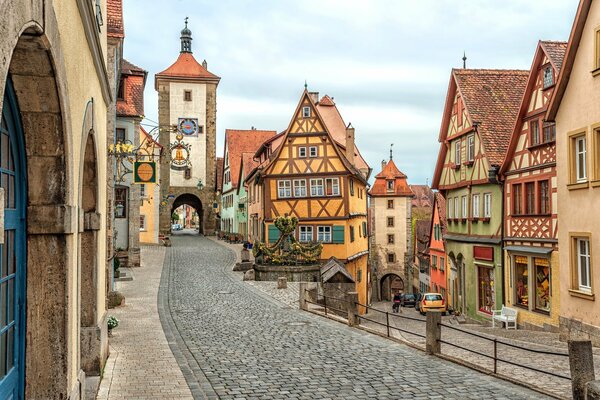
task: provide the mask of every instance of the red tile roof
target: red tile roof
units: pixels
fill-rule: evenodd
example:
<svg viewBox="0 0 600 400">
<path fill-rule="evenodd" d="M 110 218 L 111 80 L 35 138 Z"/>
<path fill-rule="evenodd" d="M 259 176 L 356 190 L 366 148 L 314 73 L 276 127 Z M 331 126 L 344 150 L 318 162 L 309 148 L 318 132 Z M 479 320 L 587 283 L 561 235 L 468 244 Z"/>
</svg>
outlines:
<svg viewBox="0 0 600 400">
<path fill-rule="evenodd" d="M 276 131 L 264 130 L 258 130 L 254 129 L 250 130 L 240 130 L 226 129 L 225 136 L 225 141 L 229 159 L 228 160 L 231 177 L 232 188 L 237 188 L 238 185 L 241 162 L 241 157 L 243 153 L 250 153 L 254 154 L 263 142 L 276 135 Z"/>
<path fill-rule="evenodd" d="M 254 152 L 243 152 L 241 156 L 240 172 L 238 173 L 238 177 L 240 180 L 241 185 L 237 186 L 238 191 L 243 184 L 245 180 L 249 175 L 260 163 L 254 159 Z M 244 176 L 241 176 L 242 169 L 244 173 Z"/>
<path fill-rule="evenodd" d="M 407 183 L 407 176 L 398 169 L 393 160 L 391 160 L 383 167 L 382 171 L 375 176 L 375 181 L 368 193 L 372 196 L 414 196 L 414 194 Z M 387 189 L 387 180 L 394 180 L 394 190 L 390 192 Z"/>
<path fill-rule="evenodd" d="M 219 82 L 220 78 L 210 72 L 199 63 L 196 60 L 191 53 L 181 53 L 176 61 L 176 62 L 163 71 L 155 75 L 155 81 L 159 78 L 175 78 L 187 80 L 206 80 Z"/>
<path fill-rule="evenodd" d="M 551 63 L 558 72 L 561 70 L 565 54 L 567 47 L 567 42 L 561 41 L 540 41 L 540 44 L 549 58 Z"/>
<path fill-rule="evenodd" d="M 492 166 L 498 166 L 502 163 L 508 146 L 527 81 L 529 70 L 455 69 L 453 74 L 469 115 L 473 123 L 478 125 L 478 131 L 483 144 L 485 155 Z"/>
<path fill-rule="evenodd" d="M 121 67 L 123 82 L 125 86 L 123 91 L 124 99 L 117 99 L 116 107 L 117 111 L 117 116 L 122 117 L 139 117 L 144 115 L 144 90 L 147 73 L 148 72 L 124 59 L 123 58 Z"/>
<path fill-rule="evenodd" d="M 425 219 L 421 220 L 417 220 L 415 226 L 415 243 L 416 253 L 417 257 L 422 258 L 426 261 L 428 261 L 428 257 L 425 257 L 428 253 L 430 233 L 431 219 Z"/>
<path fill-rule="evenodd" d="M 107 0 L 107 6 L 106 4 L 107 12 L 107 36 L 115 38 L 124 38 L 123 12 L 122 11 L 122 0 Z"/>
<path fill-rule="evenodd" d="M 445 235 L 447 231 L 446 210 L 446 203 L 445 199 L 441 193 L 437 192 L 436 192 L 434 196 L 435 198 L 435 203 L 437 210 L 440 222 L 441 229 L 442 231 L 442 235 Z"/>
<path fill-rule="evenodd" d="M 432 189 L 427 185 L 409 185 L 410 188 L 415 195 L 412 201 L 412 207 L 419 208 L 426 208 L 431 209 L 433 205 L 434 195 Z"/>
<path fill-rule="evenodd" d="M 216 191 L 221 191 L 222 193 L 222 185 L 223 173 L 224 159 L 220 157 L 217 157 L 216 164 Z"/>
</svg>

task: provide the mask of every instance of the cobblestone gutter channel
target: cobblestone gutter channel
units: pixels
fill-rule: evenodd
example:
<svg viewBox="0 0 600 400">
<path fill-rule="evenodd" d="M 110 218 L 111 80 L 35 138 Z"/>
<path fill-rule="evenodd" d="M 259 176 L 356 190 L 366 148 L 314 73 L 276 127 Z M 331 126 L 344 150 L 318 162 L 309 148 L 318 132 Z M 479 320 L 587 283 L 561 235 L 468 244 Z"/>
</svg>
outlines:
<svg viewBox="0 0 600 400">
<path fill-rule="evenodd" d="M 231 270 L 235 256 L 230 250 L 206 238 L 175 236 L 164 267 L 159 302 L 161 318 L 169 343 L 196 398 L 247 399 L 396 399 L 401 398 L 426 399 L 529 399 L 546 397 L 529 390 L 422 353 L 402 345 L 299 310 L 274 299 L 263 290 L 243 282 Z"/>
</svg>

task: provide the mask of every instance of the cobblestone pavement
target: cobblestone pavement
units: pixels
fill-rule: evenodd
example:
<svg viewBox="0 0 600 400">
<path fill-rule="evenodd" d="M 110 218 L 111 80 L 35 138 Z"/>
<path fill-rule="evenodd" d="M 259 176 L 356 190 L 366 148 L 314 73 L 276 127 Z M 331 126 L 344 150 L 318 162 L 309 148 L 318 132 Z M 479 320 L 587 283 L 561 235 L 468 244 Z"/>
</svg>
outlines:
<svg viewBox="0 0 600 400">
<path fill-rule="evenodd" d="M 178 366 L 177 362 L 170 349 L 162 329 L 157 308 L 157 296 L 165 251 L 165 247 L 146 246 L 141 249 L 141 267 L 133 269 L 134 280 L 126 282 L 117 282 L 117 288 L 126 298 L 125 305 L 109 311 L 110 315 L 116 316 L 120 322 L 119 327 L 114 330 L 113 336 L 110 340 L 110 356 L 105 367 L 104 373 L 97 396 L 97 400 L 130 399 L 193 399 L 185 378 Z"/>
<path fill-rule="evenodd" d="M 425 354 L 411 348 L 312 314 L 287 306 L 267 295 L 256 286 L 247 285 L 230 271 L 236 256 L 228 249 L 205 237 L 179 236 L 172 239 L 173 247 L 168 250 L 163 279 L 168 279 L 168 311 L 176 329 L 174 347 L 181 367 L 194 371 L 195 379 L 187 378 L 193 388 L 207 379 L 213 391 L 203 391 L 204 398 L 239 399 L 396 399 L 401 398 L 428 399 L 528 399 L 545 397 L 526 389 Z M 195 397 L 203 398 L 198 392 Z"/>
</svg>

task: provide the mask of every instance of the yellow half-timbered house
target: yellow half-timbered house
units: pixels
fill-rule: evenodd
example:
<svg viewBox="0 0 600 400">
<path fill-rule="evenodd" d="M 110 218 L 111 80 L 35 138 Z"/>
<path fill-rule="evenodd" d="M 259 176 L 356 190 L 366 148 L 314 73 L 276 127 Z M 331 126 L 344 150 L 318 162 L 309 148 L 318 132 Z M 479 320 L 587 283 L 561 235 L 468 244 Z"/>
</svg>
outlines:
<svg viewBox="0 0 600 400">
<path fill-rule="evenodd" d="M 368 251 L 367 218 L 367 199 L 366 188 L 368 173 L 361 172 L 355 163 L 360 155 L 354 144 L 354 129 L 350 124 L 345 127 L 345 142 L 341 143 L 333 137 L 317 106 L 318 98 L 305 90 L 280 144 L 264 167 L 260 179 L 262 188 L 264 219 L 267 241 L 272 244 L 279 238 L 279 231 L 273 224 L 274 219 L 280 216 L 296 216 L 299 221 L 296 234 L 300 242 L 322 242 L 324 246 L 321 258 L 325 260 L 333 256 L 344 262 L 349 273 L 354 277 L 360 303 L 367 303 L 369 276 L 367 266 Z"/>
</svg>

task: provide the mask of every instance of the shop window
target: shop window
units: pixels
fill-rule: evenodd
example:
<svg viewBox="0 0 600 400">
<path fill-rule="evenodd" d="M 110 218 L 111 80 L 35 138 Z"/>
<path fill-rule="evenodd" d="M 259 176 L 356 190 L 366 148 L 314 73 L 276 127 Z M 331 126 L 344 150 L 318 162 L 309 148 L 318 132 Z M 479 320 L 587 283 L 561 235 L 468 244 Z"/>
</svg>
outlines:
<svg viewBox="0 0 600 400">
<path fill-rule="evenodd" d="M 394 234 L 388 234 L 387 236 L 387 240 L 388 244 L 394 244 L 395 238 L 394 239 Z"/>
<path fill-rule="evenodd" d="M 128 189 L 125 187 L 116 187 L 114 192 L 115 198 L 115 208 L 114 212 L 115 214 L 115 218 L 127 218 L 127 205 Z"/>
<path fill-rule="evenodd" d="M 513 184 L 512 187 L 512 193 L 513 215 L 521 215 L 522 213 L 522 184 Z"/>
<path fill-rule="evenodd" d="M 394 263 L 396 262 L 396 258 L 395 253 L 387 253 L 387 259 L 388 263 Z"/>
<path fill-rule="evenodd" d="M 322 178 L 318 178 L 316 179 L 310 179 L 311 191 L 311 196 L 315 197 L 319 197 L 324 195 L 323 179 Z"/>
<path fill-rule="evenodd" d="M 387 227 L 394 227 L 394 217 L 387 217 Z"/>
<path fill-rule="evenodd" d="M 478 266 L 478 305 L 479 311 L 486 313 L 491 314 L 495 308 L 494 293 L 494 269 L 489 267 Z"/>
<path fill-rule="evenodd" d="M 294 197 L 306 197 L 307 193 L 306 184 L 306 180 L 304 179 L 295 179 L 297 180 L 293 180 L 294 190 Z"/>
<path fill-rule="evenodd" d="M 537 120 L 530 121 L 529 125 L 530 129 L 530 145 L 533 146 L 540 144 L 539 125 L 539 120 L 535 119 Z"/>
<path fill-rule="evenodd" d="M 388 200 L 387 203 L 387 208 L 390 209 L 394 209 L 394 200 Z"/>
<path fill-rule="evenodd" d="M 528 258 L 524 256 L 515 256 L 514 259 L 515 299 L 515 304 L 527 308 L 529 307 L 529 279 L 528 262 Z"/>
<path fill-rule="evenodd" d="M 327 178 L 325 179 L 326 189 L 326 196 L 337 196 L 340 194 L 339 187 L 339 178 Z"/>
<path fill-rule="evenodd" d="M 550 214 L 551 212 L 550 205 L 549 182 L 548 180 L 544 180 L 539 182 L 539 214 Z"/>
<path fill-rule="evenodd" d="M 550 269 L 549 260 L 544 258 L 534 258 L 533 261 L 534 266 L 536 287 L 535 292 L 535 309 L 539 311 L 550 312 L 550 298 L 551 290 Z"/>
<path fill-rule="evenodd" d="M 526 195 L 526 214 L 529 215 L 535 214 L 535 183 L 531 182 L 527 183 L 526 183 L 525 187 Z"/>
<path fill-rule="evenodd" d="M 289 180 L 282 180 L 278 181 L 278 197 L 281 198 L 287 198 L 291 197 L 291 181 Z"/>
</svg>

